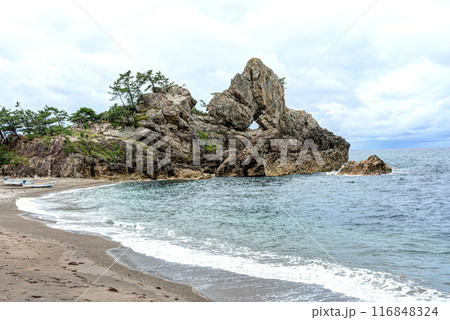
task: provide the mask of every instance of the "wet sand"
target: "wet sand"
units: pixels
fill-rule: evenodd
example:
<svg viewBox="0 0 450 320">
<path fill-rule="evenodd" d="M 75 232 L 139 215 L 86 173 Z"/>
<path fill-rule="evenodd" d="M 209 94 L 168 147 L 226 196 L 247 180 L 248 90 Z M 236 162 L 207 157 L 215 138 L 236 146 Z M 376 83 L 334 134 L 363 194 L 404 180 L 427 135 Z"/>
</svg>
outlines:
<svg viewBox="0 0 450 320">
<path fill-rule="evenodd" d="M 119 244 L 100 237 L 73 233 L 51 228 L 40 222 L 23 218 L 19 214 L 24 213 L 17 209 L 15 202 L 19 197 L 36 197 L 49 192 L 55 192 L 72 189 L 99 186 L 112 182 L 86 179 L 52 178 L 57 181 L 52 189 L 29 189 L 0 185 L 0 301 L 167 301 L 209 301 L 196 293 L 190 286 L 167 281 L 129 268 L 117 262 L 109 269 L 115 260 L 106 251 L 112 248 L 117 248 Z"/>
</svg>

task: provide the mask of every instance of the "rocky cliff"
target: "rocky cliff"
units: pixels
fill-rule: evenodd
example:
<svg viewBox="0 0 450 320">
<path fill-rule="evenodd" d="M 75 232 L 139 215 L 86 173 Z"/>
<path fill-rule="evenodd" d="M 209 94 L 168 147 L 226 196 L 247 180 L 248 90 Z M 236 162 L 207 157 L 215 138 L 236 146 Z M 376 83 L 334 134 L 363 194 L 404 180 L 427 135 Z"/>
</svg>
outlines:
<svg viewBox="0 0 450 320">
<path fill-rule="evenodd" d="M 72 135 L 36 139 L 29 141 L 24 138 L 9 139 L 8 146 L 27 161 L 13 165 L 4 166 L 0 169 L 3 175 L 23 175 L 126 178 L 204 178 L 212 176 L 275 176 L 298 173 L 302 174 L 338 170 L 348 159 L 349 144 L 342 138 L 321 127 L 313 117 L 305 111 L 286 108 L 284 97 L 284 88 L 276 74 L 258 59 L 250 59 L 242 73 L 236 74 L 227 90 L 215 94 L 207 106 L 208 114 L 204 116 L 196 115 L 191 112 L 197 102 L 186 88 L 174 86 L 166 92 L 160 91 L 141 96 L 139 100 L 139 128 L 129 128 L 117 129 L 106 123 L 92 125 L 88 130 L 75 129 Z M 248 128 L 254 121 L 260 126 L 257 130 Z"/>
</svg>

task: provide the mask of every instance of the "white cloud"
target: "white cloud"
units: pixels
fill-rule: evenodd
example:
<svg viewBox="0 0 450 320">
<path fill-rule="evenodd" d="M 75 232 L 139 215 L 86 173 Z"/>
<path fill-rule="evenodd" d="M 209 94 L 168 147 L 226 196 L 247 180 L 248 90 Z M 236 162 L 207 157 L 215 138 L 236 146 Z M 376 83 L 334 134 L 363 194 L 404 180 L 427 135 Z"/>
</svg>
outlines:
<svg viewBox="0 0 450 320">
<path fill-rule="evenodd" d="M 450 83 L 449 72 L 450 4 L 444 1 L 380 1 L 352 28 L 287 92 L 286 101 L 290 107 L 307 109 L 326 127 L 361 147 L 374 145 L 372 141 L 396 141 L 447 140 L 450 135 L 450 130 L 443 119 L 448 118 L 450 105 L 448 90 Z M 215 2 L 203 0 L 137 1 L 118 2 L 77 0 L 78 4 L 144 69 L 160 70 L 177 82 L 186 84 L 196 99 L 210 100 L 209 93 L 226 89 L 232 77 L 242 70 L 249 57 L 259 57 L 279 75 L 286 78 L 289 87 L 374 1 L 228 1 Z M 105 110 L 109 104 L 108 87 L 120 73 L 130 69 L 138 72 L 139 68 L 73 1 L 17 1 L 3 4 L 2 11 L 7 13 L 0 21 L 0 104 L 12 106 L 17 99 L 26 107 L 38 108 L 46 104 L 63 107 L 72 112 L 83 105 Z"/>
</svg>

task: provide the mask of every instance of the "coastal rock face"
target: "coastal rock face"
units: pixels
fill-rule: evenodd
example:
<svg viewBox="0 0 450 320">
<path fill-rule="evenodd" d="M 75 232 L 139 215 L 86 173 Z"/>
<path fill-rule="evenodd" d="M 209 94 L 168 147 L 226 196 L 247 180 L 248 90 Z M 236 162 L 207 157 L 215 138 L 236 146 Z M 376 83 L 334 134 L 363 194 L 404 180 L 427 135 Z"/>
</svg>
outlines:
<svg viewBox="0 0 450 320">
<path fill-rule="evenodd" d="M 17 155 L 24 160 L 18 163 L 7 165 L 0 167 L 0 174 L 6 176 L 15 176 L 28 177 L 36 175 L 43 177 L 47 176 L 60 177 L 89 178 L 100 177 L 111 179 L 120 179 L 120 176 L 124 177 L 129 174 L 125 164 L 124 157 L 117 156 L 116 160 L 105 154 L 103 156 L 95 155 L 95 151 L 90 151 L 83 149 L 86 145 L 85 140 L 60 136 L 57 136 L 50 140 L 46 140 L 43 138 L 37 138 L 30 141 L 23 137 L 14 140 L 14 142 L 8 146 L 14 150 Z M 108 141 L 101 138 L 88 141 L 93 149 L 106 151 L 114 145 L 124 143 L 120 141 Z M 76 152 L 68 152 L 73 148 Z M 118 146 L 113 148 L 119 150 Z"/>
<path fill-rule="evenodd" d="M 233 78 L 228 89 L 215 94 L 207 106 L 208 115 L 199 115 L 191 112 L 197 102 L 186 88 L 178 86 L 171 87 L 168 92 L 159 91 L 142 95 L 139 100 L 138 128 L 115 128 L 107 123 L 93 124 L 86 132 L 80 128 L 76 129 L 77 134 L 65 137 L 60 136 L 45 142 L 42 138 L 29 141 L 23 138 L 11 145 L 19 155 L 28 159 L 30 163 L 0 168 L 3 175 L 44 175 L 81 177 L 124 178 L 205 178 L 213 176 L 276 176 L 290 174 L 302 174 L 338 170 L 348 159 L 349 143 L 320 126 L 314 118 L 305 111 L 286 108 L 284 97 L 284 88 L 277 75 L 260 60 L 255 58 L 249 61 L 242 72 Z M 254 130 L 248 127 L 255 121 L 260 127 Z"/>
<path fill-rule="evenodd" d="M 207 107 L 210 115 L 216 119 L 221 123 L 234 129 L 241 131 L 248 129 L 252 122 L 256 121 L 262 128 L 266 130 L 277 127 L 280 116 L 285 109 L 284 94 L 284 89 L 277 75 L 269 68 L 264 65 L 260 59 L 252 58 L 247 64 L 242 74 L 238 74 L 231 80 L 231 84 L 229 88 L 221 93 L 216 93 Z"/>
<path fill-rule="evenodd" d="M 341 169 L 338 174 L 341 175 L 379 175 L 392 173 L 392 168 L 388 165 L 376 155 L 371 155 L 367 160 L 363 160 L 360 162 L 350 161 L 344 165 Z"/>
<path fill-rule="evenodd" d="M 141 110 L 141 125 L 151 128 L 157 128 L 158 126 L 170 124 L 186 128 L 188 127 L 192 108 L 196 105 L 197 101 L 193 98 L 188 90 L 177 85 L 168 88 L 170 89 L 166 92 L 158 92 L 141 96 L 138 102 Z"/>
<path fill-rule="evenodd" d="M 264 65 L 261 60 L 254 58 L 248 62 L 242 74 L 238 74 L 232 79 L 230 87 L 221 93 L 216 93 L 207 107 L 210 115 L 220 124 L 233 129 L 238 132 L 224 132 L 227 139 L 235 139 L 241 143 L 241 148 L 237 147 L 237 152 L 228 155 L 218 167 L 215 174 L 222 176 L 275 176 L 298 173 L 310 173 L 337 170 L 342 164 L 348 160 L 348 150 L 350 146 L 344 139 L 320 127 L 316 120 L 307 111 L 290 109 L 285 106 L 284 93 L 284 88 L 276 74 L 269 68 Z M 259 124 L 259 129 L 255 130 L 247 129 L 253 121 Z M 209 127 L 214 132 L 219 132 L 220 128 Z"/>
</svg>

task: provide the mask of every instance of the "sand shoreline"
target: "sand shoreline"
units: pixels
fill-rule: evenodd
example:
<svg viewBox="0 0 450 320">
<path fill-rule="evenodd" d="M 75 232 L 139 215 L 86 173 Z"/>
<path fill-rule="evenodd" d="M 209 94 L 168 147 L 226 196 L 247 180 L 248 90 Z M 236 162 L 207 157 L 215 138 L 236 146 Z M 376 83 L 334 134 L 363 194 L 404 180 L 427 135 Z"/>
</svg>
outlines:
<svg viewBox="0 0 450 320">
<path fill-rule="evenodd" d="M 114 258 L 106 251 L 121 245 L 102 237 L 69 232 L 52 228 L 38 221 L 21 217 L 22 212 L 17 209 L 16 200 L 22 197 L 37 197 L 47 193 L 52 193 L 66 190 L 100 186 L 115 183 L 110 181 L 83 179 L 51 179 L 57 181 L 53 189 L 27 189 L 0 185 L 0 301 L 194 301 L 207 301 L 209 300 L 194 292 L 192 287 L 164 280 L 129 268 L 119 263 L 114 264 L 92 287 L 93 282 L 114 262 Z"/>
</svg>

